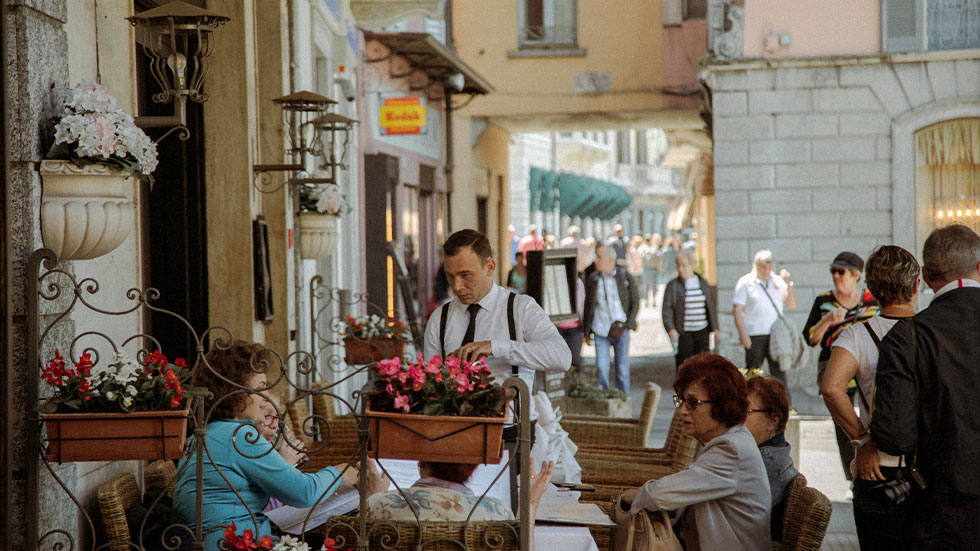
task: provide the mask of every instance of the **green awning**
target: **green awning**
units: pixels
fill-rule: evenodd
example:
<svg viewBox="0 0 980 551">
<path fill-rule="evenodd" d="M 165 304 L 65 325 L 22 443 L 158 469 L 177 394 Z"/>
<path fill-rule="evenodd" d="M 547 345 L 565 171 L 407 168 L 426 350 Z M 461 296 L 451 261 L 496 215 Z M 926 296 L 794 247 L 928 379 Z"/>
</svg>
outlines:
<svg viewBox="0 0 980 551">
<path fill-rule="evenodd" d="M 573 174 L 561 173 L 557 177 L 558 196 L 561 215 L 571 217 L 585 217 L 609 220 L 616 216 L 632 202 L 632 198 L 627 191 L 615 183 Z M 532 196 L 535 191 L 532 187 Z"/>
<path fill-rule="evenodd" d="M 538 210 L 546 212 L 550 212 L 554 210 L 558 192 L 558 184 L 560 175 L 555 172 L 533 167 L 530 170 L 529 186 L 530 196 L 530 210 Z"/>
</svg>

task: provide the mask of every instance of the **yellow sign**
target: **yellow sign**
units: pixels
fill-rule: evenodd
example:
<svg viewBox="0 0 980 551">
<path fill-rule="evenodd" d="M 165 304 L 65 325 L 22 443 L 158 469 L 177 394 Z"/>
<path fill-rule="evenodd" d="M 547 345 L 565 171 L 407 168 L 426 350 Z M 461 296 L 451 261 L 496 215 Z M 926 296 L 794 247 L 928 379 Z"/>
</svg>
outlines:
<svg viewBox="0 0 980 551">
<path fill-rule="evenodd" d="M 420 104 L 419 98 L 415 97 L 391 98 L 385 100 L 385 105 L 380 108 L 380 125 L 384 133 L 388 135 L 401 134 L 419 134 L 426 123 L 426 107 Z"/>
</svg>

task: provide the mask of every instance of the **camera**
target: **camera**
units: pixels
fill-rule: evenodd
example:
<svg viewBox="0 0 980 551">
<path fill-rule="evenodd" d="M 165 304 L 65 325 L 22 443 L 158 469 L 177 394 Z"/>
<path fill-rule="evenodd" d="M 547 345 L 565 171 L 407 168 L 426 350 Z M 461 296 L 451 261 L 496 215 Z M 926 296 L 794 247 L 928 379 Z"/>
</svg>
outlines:
<svg viewBox="0 0 980 551">
<path fill-rule="evenodd" d="M 911 467 L 910 469 L 901 471 L 895 480 L 877 485 L 872 488 L 876 501 L 881 505 L 887 507 L 892 506 L 896 506 L 902 503 L 912 495 L 926 489 L 927 485 L 925 480 L 919 471 Z"/>
</svg>

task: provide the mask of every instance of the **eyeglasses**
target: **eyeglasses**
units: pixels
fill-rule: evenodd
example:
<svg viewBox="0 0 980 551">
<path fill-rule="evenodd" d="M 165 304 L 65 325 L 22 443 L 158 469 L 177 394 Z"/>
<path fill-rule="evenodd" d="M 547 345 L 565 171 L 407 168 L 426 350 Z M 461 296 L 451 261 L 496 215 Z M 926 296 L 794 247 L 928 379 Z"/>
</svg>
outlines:
<svg viewBox="0 0 980 551">
<path fill-rule="evenodd" d="M 748 413 L 760 412 L 765 413 L 771 413 L 771 409 L 748 409 L 747 412 Z"/>
<path fill-rule="evenodd" d="M 712 403 L 712 400 L 703 400 L 690 397 L 684 398 L 674 395 L 673 400 L 674 406 L 679 409 L 682 405 L 687 404 L 689 410 L 693 411 L 695 409 L 703 403 Z"/>
<path fill-rule="evenodd" d="M 837 275 L 841 276 L 845 274 L 847 269 L 834 267 L 829 270 L 832 275 Z"/>
</svg>

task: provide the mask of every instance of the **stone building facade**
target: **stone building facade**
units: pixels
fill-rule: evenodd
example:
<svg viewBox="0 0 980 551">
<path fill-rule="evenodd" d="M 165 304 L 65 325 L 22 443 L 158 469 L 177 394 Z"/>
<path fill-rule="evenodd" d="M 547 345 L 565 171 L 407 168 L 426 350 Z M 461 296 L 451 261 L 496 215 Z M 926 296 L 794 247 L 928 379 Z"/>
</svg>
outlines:
<svg viewBox="0 0 980 551">
<path fill-rule="evenodd" d="M 932 192 L 918 176 L 915 132 L 938 122 L 980 116 L 980 52 L 973 50 L 880 56 L 712 62 L 703 75 L 710 90 L 714 145 L 718 286 L 723 338 L 722 352 L 734 359 L 742 358 L 731 312 L 734 282 L 748 270 L 755 250 L 771 248 L 777 261 L 776 269 L 789 269 L 795 282 L 799 306 L 788 315 L 801 329 L 815 295 L 833 287 L 826 268 L 837 253 L 848 249 L 866 258 L 876 245 L 895 244 L 919 253 L 923 240 L 935 224 Z M 792 374 L 791 381 L 809 397 L 816 396 L 815 355 L 808 369 Z"/>
</svg>

